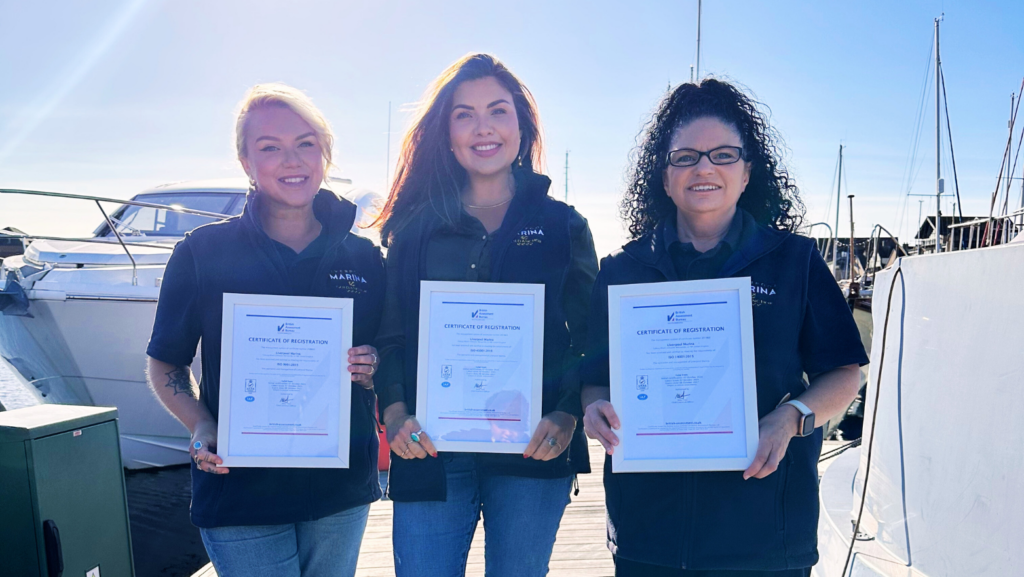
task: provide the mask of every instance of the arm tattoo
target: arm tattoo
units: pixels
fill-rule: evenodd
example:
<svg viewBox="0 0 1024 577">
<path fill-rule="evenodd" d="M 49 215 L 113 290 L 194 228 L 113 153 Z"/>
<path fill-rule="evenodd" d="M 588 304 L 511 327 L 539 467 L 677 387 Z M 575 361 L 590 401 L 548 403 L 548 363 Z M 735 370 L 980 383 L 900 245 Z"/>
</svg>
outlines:
<svg viewBox="0 0 1024 577">
<path fill-rule="evenodd" d="M 172 388 L 175 396 L 178 394 L 185 394 L 192 398 L 196 398 L 195 394 L 191 385 L 190 372 L 188 367 L 178 367 L 174 368 L 171 372 L 165 373 L 169 378 L 168 382 L 165 386 Z"/>
</svg>

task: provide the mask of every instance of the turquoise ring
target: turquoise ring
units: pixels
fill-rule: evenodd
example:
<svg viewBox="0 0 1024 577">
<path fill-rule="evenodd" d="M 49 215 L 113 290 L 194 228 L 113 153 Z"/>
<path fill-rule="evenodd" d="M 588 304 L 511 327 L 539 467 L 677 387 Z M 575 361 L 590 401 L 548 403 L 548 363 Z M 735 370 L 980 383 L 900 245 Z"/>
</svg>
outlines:
<svg viewBox="0 0 1024 577">
<path fill-rule="evenodd" d="M 411 438 L 413 442 L 415 442 L 419 443 L 420 441 L 420 436 L 419 436 L 423 431 L 421 430 L 417 432 L 415 432 L 410 434 L 410 438 Z"/>
</svg>

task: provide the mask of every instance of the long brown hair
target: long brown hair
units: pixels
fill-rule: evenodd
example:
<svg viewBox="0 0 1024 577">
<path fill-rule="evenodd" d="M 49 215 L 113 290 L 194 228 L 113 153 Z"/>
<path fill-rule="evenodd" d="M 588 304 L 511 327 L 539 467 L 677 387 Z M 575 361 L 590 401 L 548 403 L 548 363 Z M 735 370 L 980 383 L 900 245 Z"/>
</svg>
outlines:
<svg viewBox="0 0 1024 577">
<path fill-rule="evenodd" d="M 467 172 L 458 162 L 451 148 L 449 122 L 455 90 L 464 82 L 493 76 L 512 95 L 521 133 L 520 150 L 512 167 L 533 171 L 543 171 L 543 153 L 541 126 L 534 98 L 522 82 L 495 57 L 488 54 L 468 54 L 450 65 L 428 87 L 414 116 L 412 125 L 404 137 L 388 199 L 374 225 L 380 226 L 382 243 L 386 246 L 393 238 L 415 215 L 424 210 L 432 210 L 448 224 L 455 224 L 461 212 L 460 194 L 467 178 Z"/>
</svg>

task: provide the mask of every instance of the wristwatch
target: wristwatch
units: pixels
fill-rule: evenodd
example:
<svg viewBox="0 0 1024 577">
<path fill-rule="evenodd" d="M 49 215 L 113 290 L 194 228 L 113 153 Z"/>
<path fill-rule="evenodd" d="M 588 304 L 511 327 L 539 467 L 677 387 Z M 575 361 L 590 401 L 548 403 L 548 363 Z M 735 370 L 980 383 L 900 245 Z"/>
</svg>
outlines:
<svg viewBox="0 0 1024 577">
<path fill-rule="evenodd" d="M 782 404 L 786 405 L 790 405 L 797 409 L 801 415 L 798 425 L 798 431 L 796 436 L 801 437 L 805 437 L 811 435 L 815 428 L 815 414 L 804 404 L 797 400 L 789 400 Z"/>
</svg>

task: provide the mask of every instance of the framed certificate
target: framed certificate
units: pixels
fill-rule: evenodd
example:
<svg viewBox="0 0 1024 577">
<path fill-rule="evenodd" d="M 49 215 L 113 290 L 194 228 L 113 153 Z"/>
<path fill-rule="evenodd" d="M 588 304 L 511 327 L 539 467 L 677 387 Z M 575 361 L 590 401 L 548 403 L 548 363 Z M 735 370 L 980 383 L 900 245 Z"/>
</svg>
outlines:
<svg viewBox="0 0 1024 577">
<path fill-rule="evenodd" d="M 347 368 L 347 351 L 352 345 L 353 299 L 239 294 L 225 293 L 223 298 L 222 353 L 219 403 L 217 452 L 226 467 L 300 467 L 347 468 L 349 464 L 351 383 Z"/>
<path fill-rule="evenodd" d="M 421 281 L 416 416 L 438 451 L 504 453 L 523 452 L 541 418 L 542 400 L 544 285 L 525 284 Z"/>
<path fill-rule="evenodd" d="M 621 422 L 620 443 L 612 455 L 613 472 L 643 472 L 745 470 L 753 461 L 758 443 L 758 426 L 750 278 L 723 279 L 609 286 L 610 396 Z"/>
</svg>

